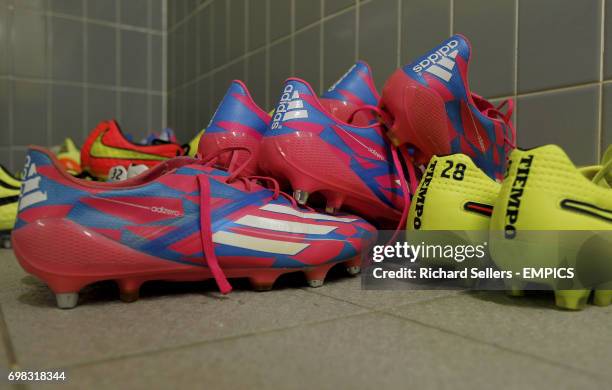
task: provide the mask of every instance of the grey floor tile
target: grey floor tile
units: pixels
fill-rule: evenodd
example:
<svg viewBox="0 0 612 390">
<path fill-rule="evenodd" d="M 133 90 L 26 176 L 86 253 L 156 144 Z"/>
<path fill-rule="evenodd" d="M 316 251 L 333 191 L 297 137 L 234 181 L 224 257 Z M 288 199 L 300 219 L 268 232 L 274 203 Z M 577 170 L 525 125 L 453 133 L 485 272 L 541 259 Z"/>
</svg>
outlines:
<svg viewBox="0 0 612 390">
<path fill-rule="evenodd" d="M 47 56 L 47 43 L 46 18 L 41 14 L 30 12 L 29 10 L 16 8 L 14 12 L 12 27 L 12 45 L 13 73 L 18 76 L 41 78 L 46 76 Z"/>
<path fill-rule="evenodd" d="M 288 282 L 269 292 L 261 293 L 252 291 L 243 284 L 235 283 L 236 290 L 225 297 L 218 293 L 213 283 L 155 283 L 144 287 L 141 300 L 129 305 L 118 301 L 115 286 L 108 284 L 93 286 L 82 293 L 80 304 L 74 310 L 64 311 L 55 308 L 53 295 L 46 286 L 33 277 L 26 274 L 16 263 L 9 251 L 9 255 L 2 254 L 3 271 L 0 275 L 0 299 L 18 360 L 26 367 L 65 367 L 73 364 L 187 345 L 215 339 L 225 338 L 317 322 L 359 313 L 367 311 L 354 305 L 302 291 L 296 283 Z"/>
<path fill-rule="evenodd" d="M 116 18 L 116 14 L 117 0 L 84 0 L 87 1 L 87 18 L 90 19 L 102 20 L 114 22 Z"/>
<path fill-rule="evenodd" d="M 600 56 L 599 52 L 601 35 L 600 26 L 601 0 L 587 0 L 578 2 L 571 0 L 541 0 L 537 1 L 519 1 L 519 27 L 518 62 L 519 70 L 518 88 L 520 92 L 525 92 L 584 83 L 597 80 L 599 76 Z M 565 53 L 570 49 L 572 58 L 580 59 L 578 67 L 574 61 L 560 61 L 559 53 Z"/>
<path fill-rule="evenodd" d="M 4 335 L 0 334 L 0 349 L 0 371 L 3 375 L 10 370 L 13 366 L 15 362 L 11 362 L 10 356 L 13 354 L 10 350 L 11 347 L 6 345 L 6 343 Z M 3 382 L 7 379 L 2 377 Z M 0 329 L 1 332 L 4 329 Z M 0 308 L 1 311 L 1 305 Z"/>
<path fill-rule="evenodd" d="M 26 146 L 30 144 L 47 144 L 47 84 L 22 81 L 13 81 L 13 94 L 14 98 L 13 103 L 13 145 Z"/>
<path fill-rule="evenodd" d="M 431 300 L 451 295 L 459 294 L 459 290 L 406 290 L 402 283 L 398 282 L 394 289 L 386 291 L 380 290 L 363 290 L 361 284 L 361 277 L 346 278 L 341 269 L 327 277 L 325 284 L 321 287 L 316 289 L 306 289 L 307 292 L 323 295 L 331 297 L 365 307 L 373 309 L 383 309 L 413 303 Z"/>
<path fill-rule="evenodd" d="M 410 63 L 426 53 L 450 36 L 450 30 L 449 26 L 450 16 L 450 2 L 446 0 L 402 0 L 401 43 L 401 66 Z M 425 34 L 421 33 L 424 31 L 428 32 Z"/>
<path fill-rule="evenodd" d="M 375 0 L 361 6 L 359 26 L 360 32 L 358 57 L 362 60 L 366 60 L 372 68 L 376 86 L 381 89 L 385 81 L 397 67 L 397 31 L 398 27 L 397 22 L 397 16 L 398 8 L 396 0 Z"/>
<path fill-rule="evenodd" d="M 249 14 L 248 16 L 249 20 L 248 43 L 248 50 L 253 50 L 263 46 L 266 42 L 267 17 L 268 18 L 266 8 L 267 0 L 251 0 L 249 3 Z"/>
<path fill-rule="evenodd" d="M 83 134 L 84 104 L 83 98 L 84 88 L 80 87 L 59 85 L 51 85 L 51 104 L 52 120 L 51 141 L 53 145 L 60 145 L 66 137 L 71 137 L 76 144 L 81 144 L 84 140 Z"/>
<path fill-rule="evenodd" d="M 147 88 L 148 72 L 147 73 L 146 61 L 148 53 L 147 34 L 135 31 L 121 30 L 121 37 L 121 85 L 134 88 Z"/>
<path fill-rule="evenodd" d="M 579 165 L 595 163 L 598 159 L 597 152 L 597 124 L 598 86 L 571 89 L 566 91 L 534 94 L 518 98 L 517 113 L 518 119 L 517 138 L 519 147 L 529 148 L 551 143 L 558 144 L 565 149 L 574 163 Z"/>
<path fill-rule="evenodd" d="M 468 0 L 455 3 L 454 14 L 454 32 L 464 34 L 471 42 L 472 52 L 469 74 L 470 86 L 472 90 L 483 96 L 505 96 L 514 94 L 515 45 L 515 0 L 505 0 L 492 2 L 485 0 Z"/>
<path fill-rule="evenodd" d="M 304 27 L 308 25 L 317 21 L 321 16 L 321 1 L 303 0 L 295 0 L 295 26 L 296 30 Z"/>
<path fill-rule="evenodd" d="M 356 37 L 355 16 L 355 10 L 347 12 L 328 20 L 324 24 L 324 75 L 324 88 L 326 88 L 336 81 L 338 77 L 345 73 L 348 68 L 354 64 L 355 60 L 355 41 Z"/>
<path fill-rule="evenodd" d="M 51 25 L 53 45 L 51 59 L 52 73 L 53 79 L 73 81 L 78 82 L 83 80 L 83 72 L 84 28 L 84 24 L 81 22 L 58 17 L 49 18 Z M 106 57 L 105 60 L 107 67 L 110 58 Z M 115 65 L 112 61 L 110 65 Z"/>
<path fill-rule="evenodd" d="M 609 363 L 612 359 L 612 333 L 609 326 L 612 310 L 612 306 L 605 308 L 590 306 L 582 312 L 571 312 L 556 310 L 553 306 L 554 299 L 552 295 L 538 294 L 515 298 L 508 297 L 502 292 L 483 292 L 467 295 L 459 295 L 421 304 L 394 308 L 390 312 L 426 325 L 442 329 L 474 339 L 501 346 L 508 349 L 539 358 L 544 361 L 553 362 L 589 372 L 594 376 L 612 378 L 612 374 L 608 368 Z"/>
<path fill-rule="evenodd" d="M 270 0 L 270 36 L 271 42 L 291 34 L 291 2 L 284 0 Z"/>
<path fill-rule="evenodd" d="M 608 145 L 612 144 L 612 84 L 604 84 L 603 107 L 604 111 L 603 114 L 603 118 L 602 153 Z"/>
<path fill-rule="evenodd" d="M 319 89 L 320 71 L 320 25 L 316 25 L 295 35 L 294 42 L 295 48 L 294 52 L 295 76 L 307 80 L 317 90 Z"/>
<path fill-rule="evenodd" d="M 328 15 L 332 13 L 337 12 L 343 9 L 347 8 L 356 4 L 356 0 L 327 0 L 325 1 L 324 2 L 324 11 L 325 15 Z"/>
<path fill-rule="evenodd" d="M 119 360 L 96 365 L 68 369 L 73 380 L 66 384 L 74 389 L 95 386 L 112 387 L 116 384 L 132 388 L 145 388 L 149 386 L 160 386 L 162 382 L 175 387 L 187 387 L 194 383 L 206 383 L 215 389 L 288 388 L 363 389 L 384 388 L 567 388 L 603 386 L 591 378 L 556 366 L 542 363 L 535 359 L 507 352 L 487 345 L 473 343 L 465 339 L 383 315 L 367 314 L 323 323 L 219 342 L 150 356 Z M 159 367 L 164 367 L 163 376 L 159 374 Z"/>
</svg>

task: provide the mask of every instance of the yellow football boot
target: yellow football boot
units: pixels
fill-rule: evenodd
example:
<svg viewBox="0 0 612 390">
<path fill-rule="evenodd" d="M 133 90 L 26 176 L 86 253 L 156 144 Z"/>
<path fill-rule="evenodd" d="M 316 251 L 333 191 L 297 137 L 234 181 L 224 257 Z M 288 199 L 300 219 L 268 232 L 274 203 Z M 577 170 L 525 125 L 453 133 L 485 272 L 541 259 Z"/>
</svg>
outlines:
<svg viewBox="0 0 612 390">
<path fill-rule="evenodd" d="M 431 245 L 464 245 L 481 244 L 488 241 L 488 230 L 494 203 L 498 195 L 501 185 L 484 173 L 472 160 L 469 156 L 462 154 L 455 154 L 441 157 L 434 156 L 429 163 L 411 202 L 407 224 L 407 241 L 420 241 L 418 231 L 440 231 L 428 233 L 426 237 L 427 243 Z M 475 264 L 459 263 L 453 260 L 438 260 L 427 260 L 427 266 L 439 266 L 450 269 L 468 268 L 472 266 L 483 266 L 482 260 Z M 425 265 L 422 259 L 420 264 Z"/>
<path fill-rule="evenodd" d="M 15 223 L 21 184 L 21 182 L 0 164 L 0 246 L 4 248 L 10 248 L 10 233 Z"/>
<path fill-rule="evenodd" d="M 508 172 L 495 203 L 491 220 L 490 249 L 493 260 L 499 268 L 513 273 L 512 290 L 519 291 L 528 283 L 547 286 L 555 291 L 556 306 L 574 310 L 583 308 L 589 298 L 591 290 L 595 290 L 593 302 L 597 305 L 606 306 L 612 302 L 612 146 L 608 148 L 599 166 L 577 168 L 562 149 L 555 145 L 548 145 L 529 150 L 514 150 L 510 157 Z M 536 270 L 551 270 L 554 274 L 546 275 Z"/>
<path fill-rule="evenodd" d="M 55 154 L 62 165 L 71 175 L 76 176 L 80 174 L 82 170 L 81 167 L 81 153 L 79 148 L 75 145 L 74 141 L 70 138 L 66 138 L 62 144 L 52 149 Z"/>
</svg>

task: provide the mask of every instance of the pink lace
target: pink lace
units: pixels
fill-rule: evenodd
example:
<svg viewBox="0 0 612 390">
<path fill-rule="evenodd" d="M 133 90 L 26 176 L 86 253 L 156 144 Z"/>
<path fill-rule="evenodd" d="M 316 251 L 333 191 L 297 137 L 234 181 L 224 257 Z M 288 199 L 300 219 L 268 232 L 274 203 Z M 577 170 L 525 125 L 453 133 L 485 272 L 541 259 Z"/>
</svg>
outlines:
<svg viewBox="0 0 612 390">
<path fill-rule="evenodd" d="M 211 197 L 210 190 L 210 178 L 203 174 L 197 176 L 197 180 L 200 193 L 200 237 L 206 262 L 212 274 L 221 293 L 226 294 L 232 291 L 232 287 L 219 264 L 218 259 L 214 250 L 213 234 L 211 229 L 212 223 L 210 212 Z M 210 167 L 215 165 L 220 155 L 224 153 L 239 150 L 244 150 L 248 151 L 250 155 L 242 164 L 232 171 L 225 181 L 228 185 L 238 181 L 242 183 L 245 189 L 250 192 L 254 186 L 259 181 L 264 181 L 271 184 L 272 188 L 267 187 L 273 191 L 272 200 L 276 199 L 280 196 L 287 198 L 295 208 L 299 207 L 296 200 L 289 195 L 281 191 L 278 183 L 274 178 L 263 176 L 240 176 L 240 174 L 249 163 L 252 157 L 252 153 L 248 148 L 242 147 L 229 147 L 220 150 L 201 161 L 202 165 Z"/>
<path fill-rule="evenodd" d="M 399 223 L 395 230 L 393 235 L 389 242 L 395 241 L 400 230 L 406 222 L 411 202 L 411 195 L 415 193 L 418 186 L 418 181 L 416 175 L 416 171 L 411 158 L 408 153 L 406 147 L 397 148 L 392 142 L 389 142 L 391 149 L 394 164 L 398 172 L 401 188 L 404 195 L 404 206 L 402 210 L 402 215 Z M 391 123 L 391 118 L 389 114 L 377 106 L 369 105 L 364 105 L 355 109 L 348 118 L 348 123 L 351 123 L 357 113 L 366 110 L 373 111 L 380 118 L 380 122 L 385 126 Z M 403 168 L 398 153 L 398 149 L 404 158 L 408 171 L 408 182 L 403 172 Z"/>
<path fill-rule="evenodd" d="M 482 97 L 472 92 L 472 97 L 477 107 L 481 110 L 482 114 L 490 118 L 496 119 L 500 119 L 510 127 L 511 138 L 506 134 L 504 134 L 504 141 L 513 148 L 516 148 L 516 130 L 511 120 L 514 109 L 514 99 L 506 99 L 496 107 L 494 106 L 488 101 Z M 507 106 L 506 112 L 503 114 L 502 109 Z"/>
</svg>

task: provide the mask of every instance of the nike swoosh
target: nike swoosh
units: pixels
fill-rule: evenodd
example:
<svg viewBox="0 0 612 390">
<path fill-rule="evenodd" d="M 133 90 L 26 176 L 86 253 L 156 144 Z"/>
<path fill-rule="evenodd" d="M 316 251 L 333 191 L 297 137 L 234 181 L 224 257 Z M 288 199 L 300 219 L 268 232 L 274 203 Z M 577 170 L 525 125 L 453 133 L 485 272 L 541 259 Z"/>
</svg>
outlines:
<svg viewBox="0 0 612 390">
<path fill-rule="evenodd" d="M 565 209 L 580 213 L 586 214 L 612 223 L 612 210 L 604 209 L 588 203 L 573 200 L 569 199 L 564 199 L 561 203 L 561 207 Z"/>
<path fill-rule="evenodd" d="M 105 133 L 101 133 L 94 141 L 90 150 L 90 155 L 95 158 L 104 158 L 141 160 L 164 161 L 168 159 L 167 157 L 120 148 L 109 146 L 103 143 L 102 139 Z"/>
</svg>

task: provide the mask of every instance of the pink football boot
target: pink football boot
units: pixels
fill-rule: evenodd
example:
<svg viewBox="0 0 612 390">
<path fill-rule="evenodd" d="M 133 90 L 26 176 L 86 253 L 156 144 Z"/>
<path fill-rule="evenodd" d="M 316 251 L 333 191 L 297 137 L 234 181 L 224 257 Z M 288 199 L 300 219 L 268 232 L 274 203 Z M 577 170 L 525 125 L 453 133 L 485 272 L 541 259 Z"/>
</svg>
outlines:
<svg viewBox="0 0 612 390">
<path fill-rule="evenodd" d="M 366 126 L 358 126 L 341 121 L 325 109 L 309 84 L 300 79 L 290 78 L 285 82 L 280 99 L 272 118 L 271 124 L 263 139 L 260 150 L 262 157 L 259 161 L 260 169 L 274 177 L 291 182 L 296 200 L 304 205 L 311 194 L 318 191 L 326 200 L 326 211 L 332 213 L 344 207 L 381 226 L 394 228 L 405 219 L 404 213 L 409 200 L 409 193 L 398 153 L 385 138 L 382 125 L 377 122 Z M 413 165 L 408 163 L 412 190 L 417 186 Z"/>
<path fill-rule="evenodd" d="M 231 169 L 242 164 L 248 157 L 252 156 L 251 162 L 244 171 L 244 175 L 253 175 L 257 173 L 257 162 L 259 154 L 259 145 L 270 121 L 270 116 L 254 102 L 245 84 L 234 79 L 225 95 L 207 126 L 206 130 L 200 140 L 198 151 L 204 158 L 222 149 L 240 147 L 240 151 L 234 149 L 219 157 L 218 162 L 222 167 Z M 380 97 L 374 86 L 369 66 L 364 62 L 359 61 L 354 65 L 331 87 L 322 96 L 321 103 L 329 112 L 341 120 L 358 125 L 366 125 L 378 121 L 375 112 Z"/>
<path fill-rule="evenodd" d="M 223 99 L 216 110 L 199 142 L 198 151 L 203 158 L 216 154 L 223 149 L 240 147 L 240 150 L 232 150 L 219 156 L 218 162 L 222 167 L 232 170 L 236 167 L 241 165 L 250 157 L 250 162 L 243 171 L 246 176 L 255 175 L 257 171 L 257 157 L 261 140 L 270 122 L 270 116 L 254 102 L 245 84 L 238 80 L 234 80 L 231 84 Z"/>
<path fill-rule="evenodd" d="M 320 101 L 321 105 L 332 115 L 342 121 L 358 126 L 365 126 L 375 123 L 378 119 L 373 108 L 379 104 L 380 97 L 374 83 L 372 76 L 372 72 L 368 64 L 363 61 L 358 61 L 335 83 L 321 96 Z"/>
<path fill-rule="evenodd" d="M 471 46 L 463 35 L 454 35 L 430 52 L 408 65 L 396 71 L 385 83 L 380 104 L 381 108 L 387 115 L 382 115 L 389 130 L 388 135 L 397 146 L 407 144 L 415 149 L 413 155 L 418 164 L 427 164 L 433 155 L 442 155 L 454 153 L 462 153 L 470 156 L 479 167 L 492 178 L 499 180 L 503 179 L 507 157 L 515 145 L 516 139 L 515 130 L 511 120 L 513 101 L 507 100 L 497 107 L 470 91 L 467 75 L 471 52 Z M 507 104 L 508 108 L 506 114 L 500 111 Z"/>
<path fill-rule="evenodd" d="M 122 301 L 137 300 L 141 284 L 150 280 L 191 281 L 214 279 L 223 294 L 231 291 L 230 278 L 248 278 L 256 290 L 271 289 L 278 276 L 292 272 L 303 272 L 311 287 L 321 286 L 329 269 L 336 264 L 343 264 L 351 275 L 359 272 L 361 257 L 376 239 L 376 230 L 361 218 L 350 215 L 331 216 L 299 208 L 292 198 L 280 192 L 275 179 L 256 177 L 257 181 L 267 181 L 270 189 L 260 186 L 254 178 L 242 176 L 240 172 L 249 161 L 232 173 L 212 168 L 213 160 L 207 162 L 182 156 L 165 161 L 136 177 L 121 182 L 103 183 L 77 179 L 65 172 L 55 157 L 49 151 L 34 147 L 27 154 L 16 223 L 12 235 L 13 246 L 17 259 L 23 268 L 46 283 L 56 295 L 59 308 L 72 308 L 77 304 L 79 289 L 98 281 L 113 280 L 118 284 Z"/>
</svg>

